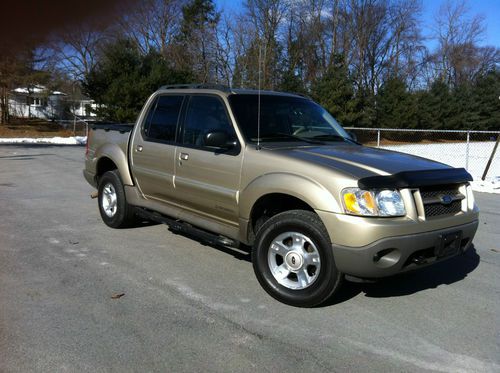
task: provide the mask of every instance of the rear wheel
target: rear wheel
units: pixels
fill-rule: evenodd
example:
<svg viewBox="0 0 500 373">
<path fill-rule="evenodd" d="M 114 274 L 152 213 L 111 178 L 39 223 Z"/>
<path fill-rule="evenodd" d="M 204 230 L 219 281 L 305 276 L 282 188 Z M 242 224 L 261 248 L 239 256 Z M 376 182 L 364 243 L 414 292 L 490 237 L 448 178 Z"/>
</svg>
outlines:
<svg viewBox="0 0 500 373">
<path fill-rule="evenodd" d="M 257 278 L 264 289 L 277 300 L 290 305 L 301 307 L 312 307 L 320 304 L 330 298 L 340 286 L 342 275 L 336 268 L 330 241 L 328 234 L 322 222 L 317 215 L 310 211 L 294 210 L 281 213 L 272 217 L 261 226 L 257 234 L 253 250 L 252 258 L 254 270 Z"/>
<path fill-rule="evenodd" d="M 102 219 L 107 226 L 114 228 L 122 228 L 131 226 L 135 220 L 133 208 L 127 203 L 123 184 L 117 170 L 107 172 L 100 178 L 98 188 L 98 199 L 100 214 Z"/>
</svg>

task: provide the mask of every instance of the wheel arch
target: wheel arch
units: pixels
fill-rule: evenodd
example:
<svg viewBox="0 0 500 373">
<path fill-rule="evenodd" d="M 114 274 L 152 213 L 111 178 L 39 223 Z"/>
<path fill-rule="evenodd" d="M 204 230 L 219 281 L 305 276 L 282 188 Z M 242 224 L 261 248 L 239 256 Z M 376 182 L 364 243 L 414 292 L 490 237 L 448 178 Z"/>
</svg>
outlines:
<svg viewBox="0 0 500 373">
<path fill-rule="evenodd" d="M 124 185 L 134 185 L 129 171 L 128 160 L 124 152 L 118 145 L 114 144 L 106 144 L 96 152 L 96 158 L 98 159 L 96 167 L 96 175 L 97 181 L 105 172 L 110 171 L 117 169 L 120 175 L 120 177 Z"/>
<path fill-rule="evenodd" d="M 277 174 L 269 174 L 260 177 L 250 184 L 242 191 L 240 201 L 240 221 L 248 221 L 246 236 L 249 243 L 253 242 L 259 223 L 258 221 L 262 216 L 267 214 L 267 218 L 284 211 L 300 209 L 314 212 L 316 210 L 333 211 L 337 211 L 339 206 L 333 195 L 325 188 L 313 180 L 307 178 L 299 175 L 281 173 Z"/>
</svg>

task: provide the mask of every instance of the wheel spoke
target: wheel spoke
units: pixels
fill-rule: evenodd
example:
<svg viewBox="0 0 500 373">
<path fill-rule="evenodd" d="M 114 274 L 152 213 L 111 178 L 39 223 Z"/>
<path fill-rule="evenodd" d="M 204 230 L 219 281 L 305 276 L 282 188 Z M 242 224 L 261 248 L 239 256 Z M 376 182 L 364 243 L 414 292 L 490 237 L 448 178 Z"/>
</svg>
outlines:
<svg viewBox="0 0 500 373">
<path fill-rule="evenodd" d="M 276 268 L 275 276 L 277 280 L 283 280 L 289 276 L 290 272 L 288 268 L 287 268 L 285 264 L 283 264 Z"/>
<path fill-rule="evenodd" d="M 292 245 L 293 249 L 302 251 L 305 243 L 306 242 L 303 236 L 295 233 L 295 234 L 292 235 L 293 244 Z"/>
<path fill-rule="evenodd" d="M 277 254 L 283 257 L 290 251 L 290 248 L 278 241 L 274 241 L 271 245 L 271 251 L 275 254 Z"/>
<path fill-rule="evenodd" d="M 320 262 L 320 258 L 319 254 L 315 251 L 311 253 L 309 252 L 304 252 L 303 256 L 305 265 L 311 265 L 318 266 Z"/>
<path fill-rule="evenodd" d="M 297 277 L 298 281 L 303 288 L 308 286 L 311 283 L 312 277 L 308 274 L 306 269 L 305 268 L 297 272 Z"/>
</svg>

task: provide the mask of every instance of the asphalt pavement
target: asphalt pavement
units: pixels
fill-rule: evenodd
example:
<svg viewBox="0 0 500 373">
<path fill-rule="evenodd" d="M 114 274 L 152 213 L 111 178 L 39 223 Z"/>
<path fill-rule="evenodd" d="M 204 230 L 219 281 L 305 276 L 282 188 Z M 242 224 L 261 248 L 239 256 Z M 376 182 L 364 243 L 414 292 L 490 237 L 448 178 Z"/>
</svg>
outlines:
<svg viewBox="0 0 500 373">
<path fill-rule="evenodd" d="M 310 309 L 293 308 L 275 301 L 262 290 L 254 276 L 248 252 L 209 246 L 191 238 L 171 232 L 166 226 L 152 224 L 125 230 L 110 230 L 100 219 L 96 201 L 89 198 L 92 189 L 82 177 L 84 148 L 79 146 L 0 146 L 0 372 L 127 372 L 131 371 L 184 372 L 414 372 L 427 371 L 450 372 L 500 372 L 500 195 L 475 193 L 481 211 L 480 226 L 472 249 L 465 254 L 420 271 L 370 284 L 346 283 L 341 293 L 326 306 Z"/>
</svg>

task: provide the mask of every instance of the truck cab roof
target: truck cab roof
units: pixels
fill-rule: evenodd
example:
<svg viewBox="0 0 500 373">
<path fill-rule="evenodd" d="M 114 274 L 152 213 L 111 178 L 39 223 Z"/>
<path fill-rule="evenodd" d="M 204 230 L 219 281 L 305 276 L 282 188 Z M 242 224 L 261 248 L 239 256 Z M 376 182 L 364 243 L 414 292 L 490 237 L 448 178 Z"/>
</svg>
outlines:
<svg viewBox="0 0 500 373">
<path fill-rule="evenodd" d="M 174 85 L 169 85 L 161 86 L 156 92 L 185 93 L 213 93 L 224 94 L 225 96 L 236 95 L 255 95 L 259 94 L 259 90 L 255 89 L 232 88 L 224 85 L 214 84 L 178 84 Z M 286 96 L 291 97 L 295 97 L 310 98 L 302 94 L 267 90 L 260 90 L 260 95 Z"/>
</svg>

